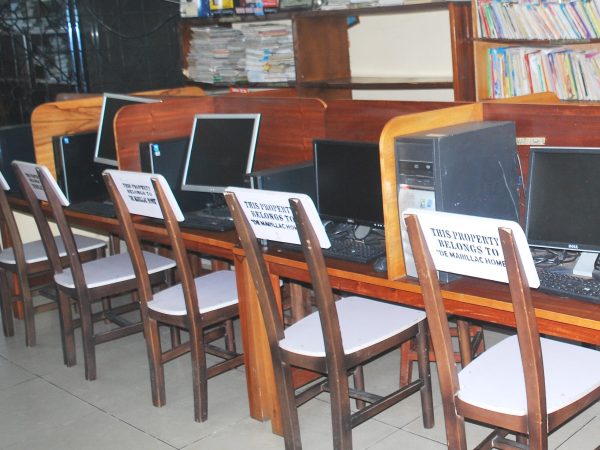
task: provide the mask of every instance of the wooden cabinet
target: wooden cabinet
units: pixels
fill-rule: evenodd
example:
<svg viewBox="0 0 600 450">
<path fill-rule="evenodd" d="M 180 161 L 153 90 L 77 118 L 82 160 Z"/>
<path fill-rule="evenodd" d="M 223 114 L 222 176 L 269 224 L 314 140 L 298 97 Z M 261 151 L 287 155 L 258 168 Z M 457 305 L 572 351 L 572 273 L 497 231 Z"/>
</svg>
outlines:
<svg viewBox="0 0 600 450">
<path fill-rule="evenodd" d="M 473 44 L 476 92 L 477 100 L 508 97 L 546 91 L 554 91 L 561 100 L 600 100 L 600 7 L 599 0 L 575 0 L 568 2 L 538 2 L 498 0 L 472 0 L 473 29 L 475 33 Z M 594 3 L 599 6 L 591 8 Z"/>
<path fill-rule="evenodd" d="M 351 98 L 353 89 L 453 89 L 455 101 L 469 101 L 475 98 L 474 66 L 473 61 L 471 3 L 462 1 L 446 1 L 435 0 L 425 2 L 413 3 L 401 5 L 333 10 L 319 10 L 267 15 L 267 19 L 289 18 L 292 22 L 295 59 L 296 81 L 295 86 L 301 96 L 316 96 L 324 99 Z M 452 77 L 407 78 L 393 77 L 353 77 L 350 63 L 348 29 L 348 17 L 353 16 L 402 14 L 416 12 L 448 10 L 452 58 Z M 182 19 L 182 47 L 184 55 L 189 47 L 189 27 L 204 24 L 216 23 L 214 19 Z M 216 20 L 219 24 L 258 19 L 235 16 Z M 389 44 L 402 46 L 414 45 L 414 42 L 394 42 Z M 424 39 L 424 36 L 415 36 L 416 40 Z"/>
</svg>

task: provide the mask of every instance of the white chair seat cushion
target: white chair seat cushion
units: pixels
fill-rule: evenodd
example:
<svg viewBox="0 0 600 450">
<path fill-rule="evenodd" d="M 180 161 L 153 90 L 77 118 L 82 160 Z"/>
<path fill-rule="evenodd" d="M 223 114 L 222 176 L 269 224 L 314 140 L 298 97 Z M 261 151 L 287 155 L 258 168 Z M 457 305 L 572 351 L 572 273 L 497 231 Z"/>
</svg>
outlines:
<svg viewBox="0 0 600 450">
<path fill-rule="evenodd" d="M 83 264 L 84 277 L 88 288 L 94 288 L 132 279 L 135 278 L 134 270 L 129 253 L 120 253 L 91 261 Z M 143 254 L 145 259 L 149 274 L 153 274 L 162 271 L 175 267 L 175 262 L 171 259 L 149 252 L 144 251 Z M 70 288 L 75 288 L 73 277 L 70 269 L 67 269 L 60 274 L 55 275 L 55 281 L 58 285 Z"/>
<path fill-rule="evenodd" d="M 458 397 L 467 403 L 493 411 L 516 415 L 525 415 L 527 410 L 524 378 L 517 336 L 513 335 L 488 349 L 468 365 L 458 374 L 460 386 Z M 542 338 L 541 343 L 543 359 L 548 413 L 554 412 L 580 398 L 600 386 L 600 352 L 579 346 L 548 339 Z"/>
<path fill-rule="evenodd" d="M 425 319 L 426 315 L 423 311 L 380 301 L 354 296 L 339 299 L 336 304 L 342 339 L 345 354 L 350 354 L 384 340 L 397 334 Z M 285 338 L 278 342 L 281 348 L 294 353 L 317 357 L 325 357 L 325 350 L 323 336 L 318 312 L 316 311 L 285 329 Z"/>
<path fill-rule="evenodd" d="M 41 240 L 38 240 L 23 244 L 23 248 L 25 256 L 26 263 L 34 263 L 44 261 L 48 259 L 45 249 Z M 106 247 L 106 242 L 102 240 L 80 235 L 74 235 L 76 243 L 79 252 L 89 251 L 95 249 Z M 16 264 L 13 248 L 5 248 L 0 254 L 0 262 L 7 264 Z M 66 251 L 62 240 L 59 235 L 54 237 L 56 243 L 59 255 L 62 257 L 66 255 Z"/>
<path fill-rule="evenodd" d="M 195 278 L 195 283 L 200 312 L 204 313 L 239 303 L 238 302 L 235 273 L 228 270 L 217 271 Z M 170 315 L 175 315 L 182 316 L 187 314 L 181 283 L 154 294 L 153 300 L 148 303 L 148 307 L 155 311 Z"/>
</svg>

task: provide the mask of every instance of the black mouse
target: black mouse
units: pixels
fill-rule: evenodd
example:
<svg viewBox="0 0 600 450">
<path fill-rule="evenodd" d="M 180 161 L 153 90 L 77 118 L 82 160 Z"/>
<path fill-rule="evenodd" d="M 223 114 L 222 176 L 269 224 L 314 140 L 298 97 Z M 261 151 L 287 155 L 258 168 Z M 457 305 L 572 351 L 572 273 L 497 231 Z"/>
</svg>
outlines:
<svg viewBox="0 0 600 450">
<path fill-rule="evenodd" d="M 373 267 L 374 271 L 379 272 L 386 272 L 387 270 L 387 260 L 386 256 L 382 256 L 377 258 L 376 258 L 374 262 L 373 263 Z"/>
</svg>

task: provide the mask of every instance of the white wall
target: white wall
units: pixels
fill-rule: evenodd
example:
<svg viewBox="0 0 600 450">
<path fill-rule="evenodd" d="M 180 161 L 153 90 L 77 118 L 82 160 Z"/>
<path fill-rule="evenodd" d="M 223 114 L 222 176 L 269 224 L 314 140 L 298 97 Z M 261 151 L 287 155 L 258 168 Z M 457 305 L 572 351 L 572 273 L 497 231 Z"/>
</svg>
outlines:
<svg viewBox="0 0 600 450">
<path fill-rule="evenodd" d="M 452 79 L 452 66 L 449 18 L 447 9 L 439 11 L 423 12 L 376 16 L 361 16 L 358 24 L 349 29 L 351 69 L 354 76 L 401 76 L 405 77 L 434 76 Z M 451 89 L 417 90 L 389 91 L 370 90 L 354 91 L 353 95 L 354 99 L 428 100 L 453 101 L 453 93 Z"/>
</svg>

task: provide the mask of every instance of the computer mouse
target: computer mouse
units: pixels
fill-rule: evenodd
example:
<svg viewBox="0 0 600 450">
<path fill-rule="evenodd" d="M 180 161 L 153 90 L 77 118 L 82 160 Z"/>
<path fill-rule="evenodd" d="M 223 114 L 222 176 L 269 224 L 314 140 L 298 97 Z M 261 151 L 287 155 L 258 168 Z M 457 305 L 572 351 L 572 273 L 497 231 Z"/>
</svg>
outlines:
<svg viewBox="0 0 600 450">
<path fill-rule="evenodd" d="M 377 258 L 376 258 L 374 262 L 373 263 L 373 267 L 374 271 L 379 272 L 386 272 L 387 270 L 387 260 L 386 256 L 382 256 Z"/>
</svg>

